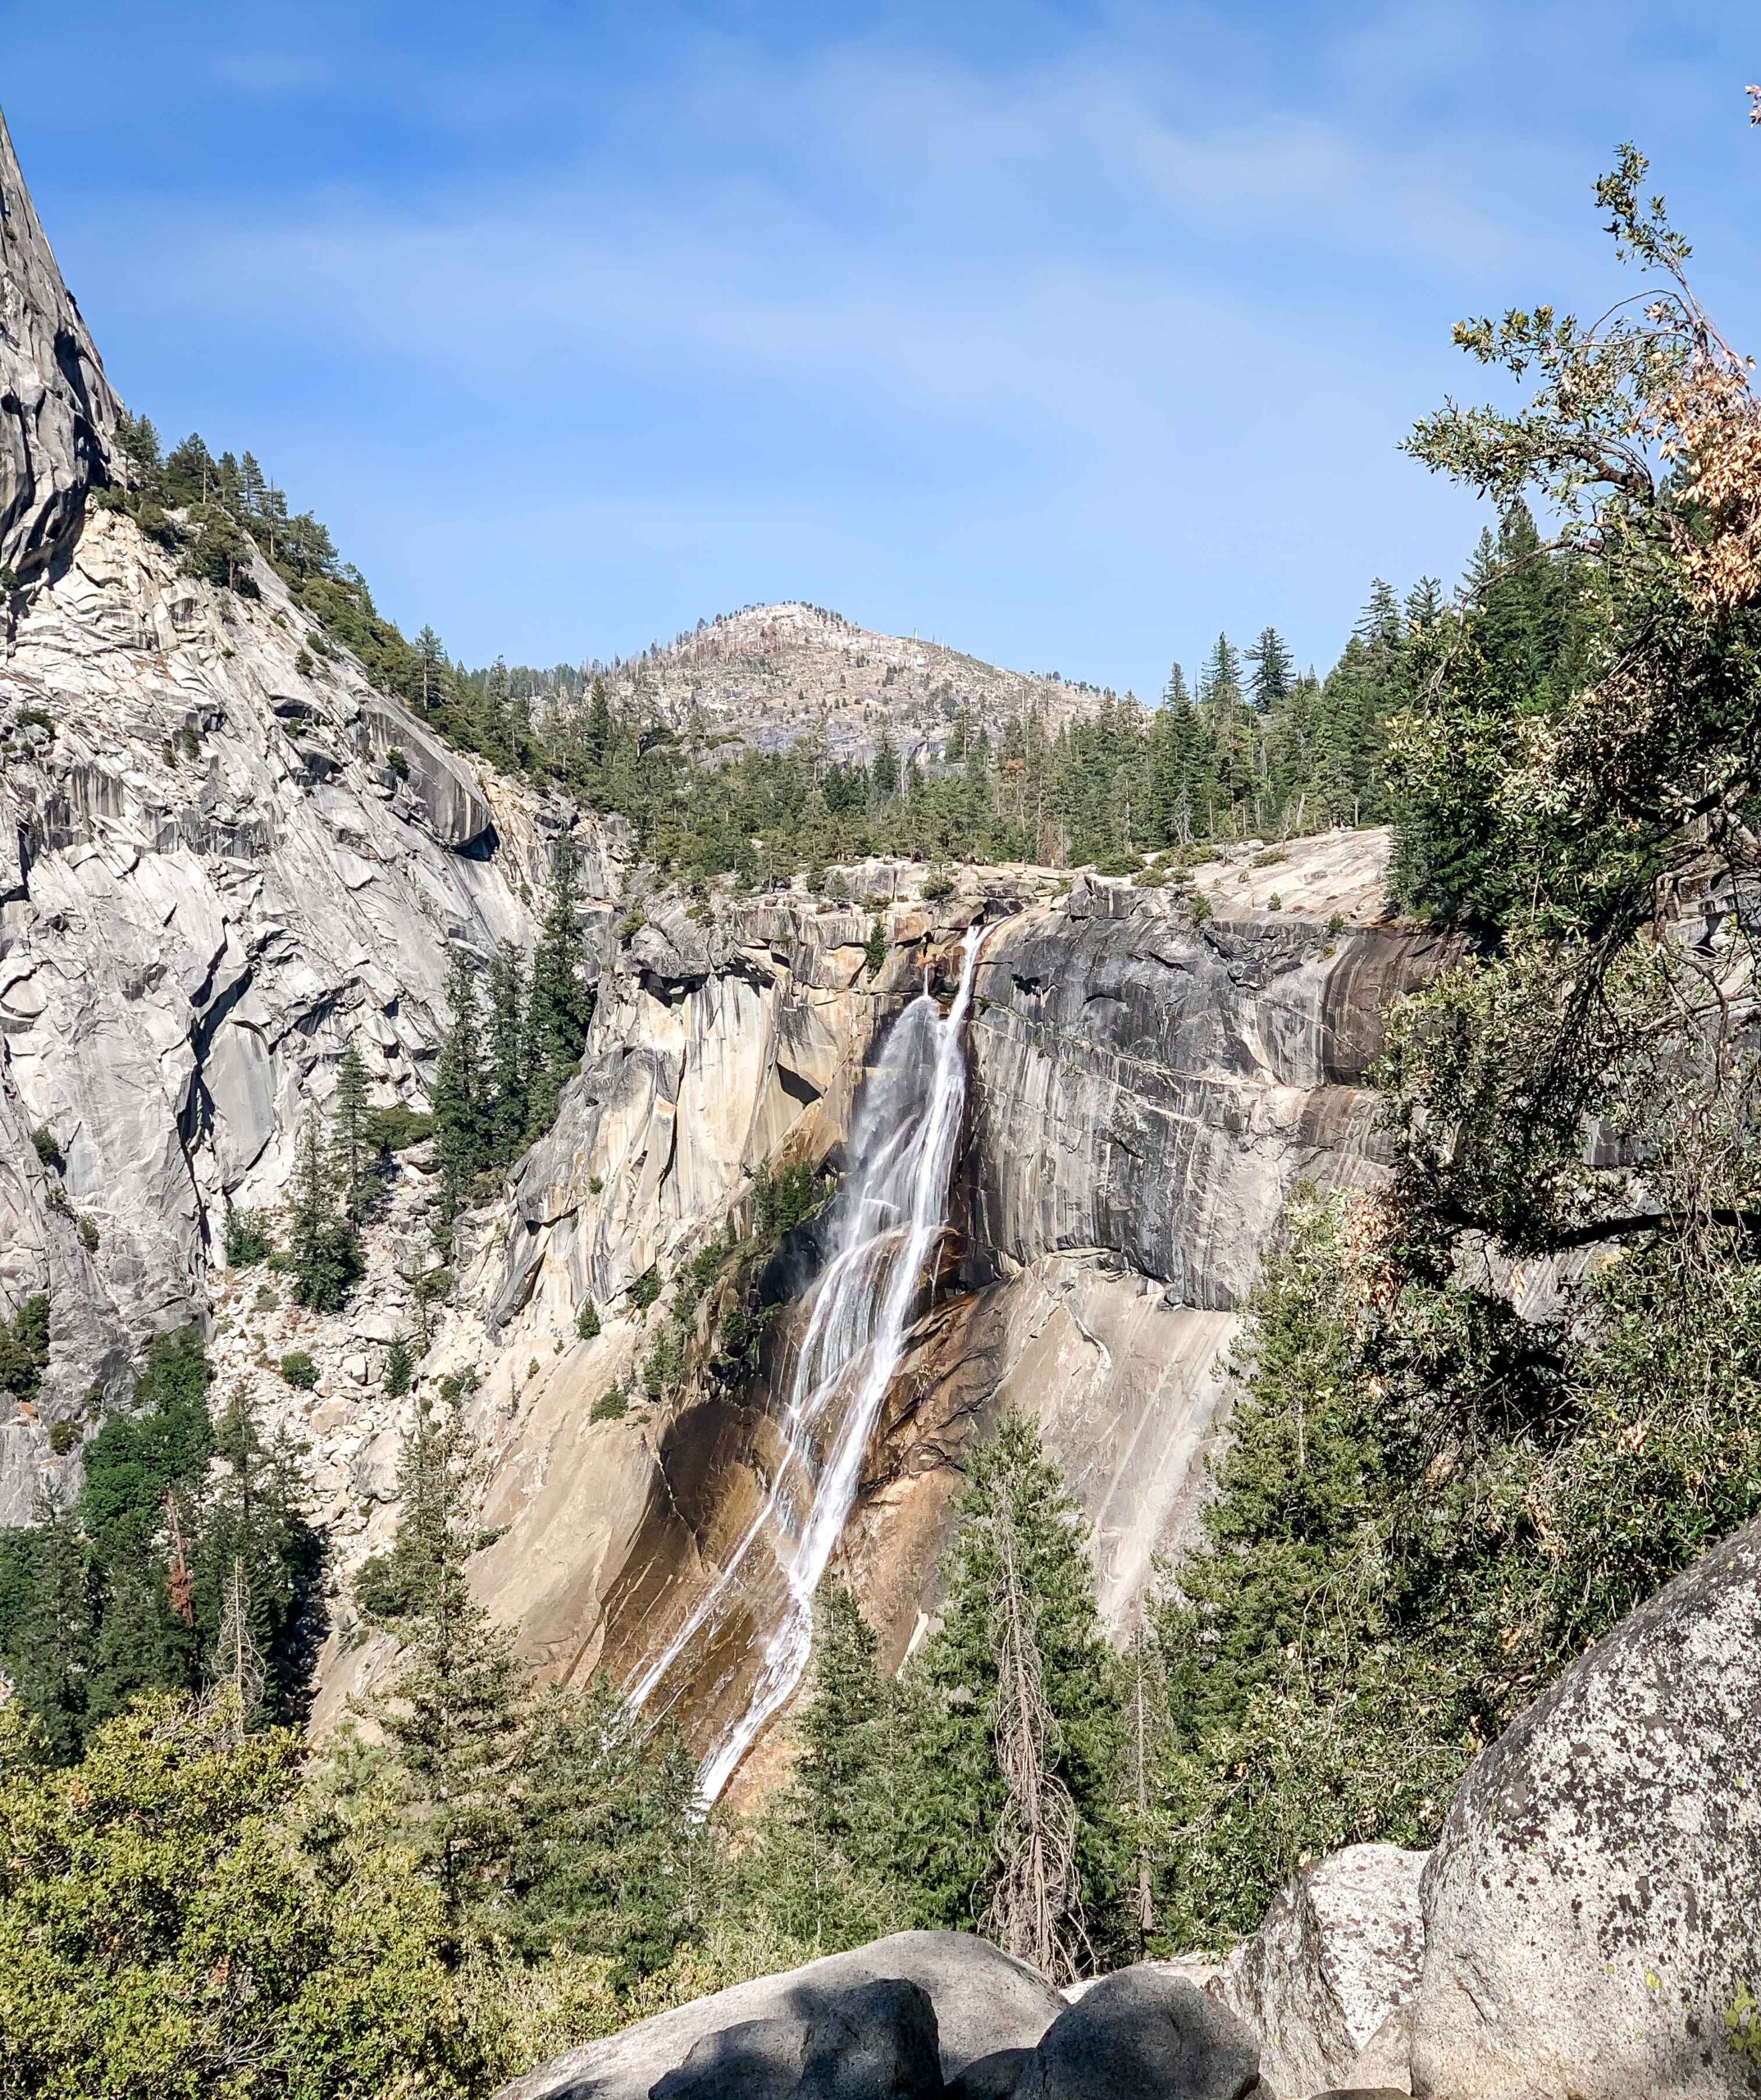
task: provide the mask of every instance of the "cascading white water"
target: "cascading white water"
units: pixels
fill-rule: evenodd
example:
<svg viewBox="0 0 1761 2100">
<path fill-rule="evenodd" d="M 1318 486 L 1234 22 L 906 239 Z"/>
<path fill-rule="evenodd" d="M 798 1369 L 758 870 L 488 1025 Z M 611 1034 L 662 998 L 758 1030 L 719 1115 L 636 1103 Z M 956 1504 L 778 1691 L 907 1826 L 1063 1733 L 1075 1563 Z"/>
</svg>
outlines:
<svg viewBox="0 0 1761 2100">
<path fill-rule="evenodd" d="M 964 1029 L 983 929 L 976 924 L 965 936 L 958 989 L 945 1016 L 927 989 L 901 1013 L 865 1088 L 854 1121 L 847 1168 L 830 1218 L 829 1259 L 814 1290 L 807 1328 L 794 1360 L 787 1407 L 780 1422 L 783 1449 L 767 1498 L 720 1573 L 668 1646 L 628 1690 L 632 1705 L 641 1707 L 690 1650 L 710 1637 L 736 1605 L 780 1576 L 778 1614 L 764 1643 L 744 1708 L 707 1756 L 700 1776 L 705 1800 L 714 1802 L 760 1732 L 797 1686 L 810 1654 L 814 1592 L 841 1536 L 857 1491 L 864 1455 L 899 1361 L 923 1271 L 944 1227 L 949 1181 L 965 1102 Z"/>
</svg>

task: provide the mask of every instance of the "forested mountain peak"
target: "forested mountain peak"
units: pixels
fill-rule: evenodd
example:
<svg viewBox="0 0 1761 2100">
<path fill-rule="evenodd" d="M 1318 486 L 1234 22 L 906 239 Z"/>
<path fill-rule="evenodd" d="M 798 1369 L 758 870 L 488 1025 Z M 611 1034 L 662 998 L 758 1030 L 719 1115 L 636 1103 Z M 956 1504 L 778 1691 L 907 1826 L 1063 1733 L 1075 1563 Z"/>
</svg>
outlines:
<svg viewBox="0 0 1761 2100">
<path fill-rule="evenodd" d="M 933 639 L 887 636 L 855 624 L 835 612 L 798 601 L 747 607 L 705 622 L 638 657 L 596 668 L 615 704 L 646 702 L 677 726 L 748 748 L 775 751 L 818 735 L 829 758 L 869 760 L 885 734 L 904 751 L 927 759 L 962 755 L 967 737 L 983 727 L 995 742 L 1008 723 L 1036 716 L 1048 733 L 1095 714 L 1104 697 L 1100 688 L 1051 674 L 1004 669 Z"/>
</svg>

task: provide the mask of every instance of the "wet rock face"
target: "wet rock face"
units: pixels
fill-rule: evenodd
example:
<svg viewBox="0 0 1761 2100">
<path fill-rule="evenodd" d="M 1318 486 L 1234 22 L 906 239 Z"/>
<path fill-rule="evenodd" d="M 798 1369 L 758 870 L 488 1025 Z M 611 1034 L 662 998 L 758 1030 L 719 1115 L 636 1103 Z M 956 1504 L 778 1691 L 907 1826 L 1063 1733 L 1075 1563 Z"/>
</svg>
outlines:
<svg viewBox="0 0 1761 2100">
<path fill-rule="evenodd" d="M 986 947 L 972 1031 L 974 1110 L 969 1230 L 974 1244 L 1019 1263 L 1063 1249 L 1111 1249 L 1132 1270 L 1163 1282 L 1180 1304 L 1216 1310 L 1233 1307 L 1249 1286 L 1291 1182 L 1305 1172 L 1325 1180 L 1355 1179 L 1371 1139 L 1371 1112 L 1357 1089 L 1380 1045 L 1379 1012 L 1388 1000 L 1427 980 L 1449 951 L 1438 938 L 1366 927 L 1333 934 L 1317 920 L 1249 915 L 1199 924 L 1167 893 L 1079 881 L 1063 906 L 1033 912 L 999 929 Z"/>
<path fill-rule="evenodd" d="M 75 525 L 86 489 L 103 481 L 107 441 L 117 409 L 83 321 L 64 285 L 24 183 L 3 119 L 0 116 L 0 565 L 21 579 L 43 569 Z"/>
<path fill-rule="evenodd" d="M 1437 2100 L 1709 2100 L 1756 2091 L 1757 2071 L 1726 2046 L 1727 2014 L 1761 1972 L 1761 1522 L 1752 1522 L 1676 1580 L 1588 1653 L 1473 1764 L 1458 1793 L 1423 1880 L 1426 1952 L 1412 2019 L 1412 2092 Z"/>
</svg>

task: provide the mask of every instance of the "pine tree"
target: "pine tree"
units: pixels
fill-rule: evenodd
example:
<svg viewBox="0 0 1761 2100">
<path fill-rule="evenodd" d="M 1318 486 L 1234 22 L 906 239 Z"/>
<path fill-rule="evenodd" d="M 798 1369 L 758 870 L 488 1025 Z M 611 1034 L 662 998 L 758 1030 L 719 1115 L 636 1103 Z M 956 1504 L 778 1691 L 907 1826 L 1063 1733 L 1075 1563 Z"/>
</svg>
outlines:
<svg viewBox="0 0 1761 2100">
<path fill-rule="evenodd" d="M 376 1596 L 406 1654 L 381 1714 L 384 1732 L 403 1775 L 410 1814 L 410 1835 L 442 1901 L 449 1958 L 461 1959 L 473 1922 L 501 1902 L 518 1826 L 512 1782 L 520 1752 L 520 1723 L 527 1678 L 507 1628 L 496 1625 L 471 1592 L 465 1565 L 485 1539 L 469 1516 L 477 1472 L 475 1454 L 455 1404 L 443 1412 L 422 1407 L 406 1436 L 399 1469 L 399 1522 L 393 1548 L 357 1592 Z"/>
<path fill-rule="evenodd" d="M 1061 1986 L 1072 1982 L 1092 1953 L 1084 1927 L 1076 1865 L 1077 1813 L 1071 1791 L 1057 1769 L 1063 1745 L 1047 1698 L 1035 1600 L 1027 1589 L 1020 1564 L 1011 1485 L 1005 1482 L 997 1497 L 989 1518 L 997 1566 L 992 1596 L 997 1687 L 992 1709 L 992 1734 L 1003 1792 L 993 1838 L 993 1875 L 985 1923 L 989 1935 L 1006 1952 Z"/>
<path fill-rule="evenodd" d="M 1140 1959 L 1148 1952 L 1157 1922 L 1155 1894 L 1157 1861 L 1166 1849 L 1155 1806 L 1158 1770 L 1166 1755 L 1169 1731 L 1166 1693 L 1158 1651 L 1141 1621 L 1134 1632 L 1126 1657 L 1125 1768 L 1122 1797 L 1124 1815 L 1129 1830 L 1133 1873 L 1129 1899 L 1135 1951 Z"/>
<path fill-rule="evenodd" d="M 557 1687 L 536 1701 L 520 1737 L 514 1792 L 516 1819 L 501 1925 L 514 1947 L 533 1958 L 573 1949 L 611 1960 L 618 1983 L 632 1984 L 663 1969 L 703 1920 L 712 1859 L 709 1829 L 699 1814 L 696 1762 L 676 1725 L 636 1717 L 604 1675 L 596 1675 L 583 1692 Z"/>
<path fill-rule="evenodd" d="M 1250 683 L 1253 705 L 1262 715 L 1284 705 L 1289 697 L 1295 676 L 1294 663 L 1288 648 L 1275 628 L 1267 626 L 1248 652 L 1248 660 L 1253 668 Z"/>
<path fill-rule="evenodd" d="M 87 1723 L 96 1631 L 90 1547 L 58 1491 L 52 1486 L 40 1492 L 34 1510 L 28 1562 L 28 1588 L 26 1606 L 8 1644 L 7 1671 L 21 1705 L 40 1721 L 48 1755 L 59 1763 L 77 1755 Z"/>
<path fill-rule="evenodd" d="M 415 640 L 416 660 L 413 689 L 409 696 L 424 716 L 432 715 L 440 705 L 445 692 L 446 661 L 439 636 L 430 625 L 423 625 Z"/>
<path fill-rule="evenodd" d="M 288 1244 L 293 1273 L 292 1293 L 297 1303 L 313 1310 L 328 1312 L 339 1311 L 362 1269 L 359 1239 L 342 1203 L 337 1166 L 321 1139 L 317 1116 L 308 1115 L 302 1134 L 289 1208 Z"/>
<path fill-rule="evenodd" d="M 305 1488 L 298 1451 L 285 1431 L 265 1439 L 246 1391 L 234 1394 L 215 1428 L 216 1460 L 194 1516 L 196 1618 L 211 1682 L 229 1678 L 239 1664 L 238 1640 L 245 1638 L 262 1674 L 247 1719 L 261 1715 L 276 1724 L 303 1719 L 313 1661 L 322 1632 L 318 1596 L 324 1558 L 322 1541 L 303 1513 Z M 225 1626 L 226 1613 L 241 1601 L 248 1618 L 229 1634 Z"/>
<path fill-rule="evenodd" d="M 603 678 L 594 679 L 582 737 L 582 756 L 593 777 L 591 784 L 596 788 L 613 750 L 614 727 Z"/>
<path fill-rule="evenodd" d="M 814 1647 L 810 1694 L 797 1729 L 801 1749 L 794 1777 L 800 1797 L 826 1844 L 842 1847 L 853 1860 L 873 1856 L 878 1732 L 887 1691 L 878 1664 L 878 1643 L 846 1583 L 833 1581 L 823 1586 L 816 1600 Z"/>
<path fill-rule="evenodd" d="M 875 806 L 883 806 L 897 797 L 901 786 L 901 767 L 897 750 L 888 731 L 883 729 L 870 766 L 871 798 Z"/>
<path fill-rule="evenodd" d="M 750 1832 L 735 1874 L 734 1898 L 788 1939 L 823 1952 L 859 1944 L 915 1922 L 914 1893 L 901 1870 L 902 1800 L 913 1777 L 905 1748 L 906 1696 L 884 1679 L 878 1666 L 878 1644 L 845 1584 L 823 1585 L 817 1600 L 811 1676 L 793 1732 L 800 1750 L 789 1783 L 770 1798 Z"/>
<path fill-rule="evenodd" d="M 344 1215 L 351 1225 L 358 1225 L 364 1216 L 371 1184 L 371 1171 L 375 1150 L 367 1132 L 369 1112 L 365 1066 L 358 1047 L 352 1042 L 346 1047 L 339 1067 L 337 1085 L 332 1105 L 331 1140 Z"/>
<path fill-rule="evenodd" d="M 487 989 L 489 1119 L 492 1157 L 497 1164 L 506 1164 L 517 1156 L 527 1142 L 530 1116 L 527 1057 L 529 1045 L 526 991 L 521 958 L 516 952 L 503 951 L 491 965 Z"/>
<path fill-rule="evenodd" d="M 896 1859 L 924 1923 L 969 1928 L 983 1914 L 995 1881 L 997 1838 L 1011 1809 L 1011 1789 L 998 1764 L 998 1725 L 1020 1729 L 1020 1703 L 1000 1701 L 1001 1675 L 1021 1632 L 1006 1629 L 998 1609 L 999 1586 L 1009 1582 L 1029 1612 L 1047 1719 L 1041 1775 L 1067 1788 L 1074 1809 L 1076 1877 L 1071 1892 L 1099 1952 L 1121 1941 L 1117 1906 L 1121 1863 L 1116 1805 L 1121 1724 L 1117 1665 L 1102 1632 L 1082 1529 L 1073 1503 L 1027 1418 L 1011 1413 L 974 1459 L 944 1573 L 948 1592 L 942 1618 L 911 1671 L 906 1694 L 913 1701 L 907 1731 L 910 1779 Z"/>
<path fill-rule="evenodd" d="M 491 1158 L 487 1093 L 481 1068 L 481 1025 L 476 963 L 466 950 L 454 952 L 449 971 L 445 996 L 450 1019 L 438 1056 L 431 1098 L 436 1151 L 440 1179 L 440 1210 L 442 1228 L 448 1228 L 468 1201 L 471 1185 Z"/>
<path fill-rule="evenodd" d="M 575 862 L 572 843 L 564 834 L 553 848 L 545 906 L 533 958 L 527 1006 L 530 1084 L 528 1136 L 538 1135 L 553 1122 L 561 1086 L 577 1070 L 593 1009 L 593 994 L 583 984 Z"/>
</svg>

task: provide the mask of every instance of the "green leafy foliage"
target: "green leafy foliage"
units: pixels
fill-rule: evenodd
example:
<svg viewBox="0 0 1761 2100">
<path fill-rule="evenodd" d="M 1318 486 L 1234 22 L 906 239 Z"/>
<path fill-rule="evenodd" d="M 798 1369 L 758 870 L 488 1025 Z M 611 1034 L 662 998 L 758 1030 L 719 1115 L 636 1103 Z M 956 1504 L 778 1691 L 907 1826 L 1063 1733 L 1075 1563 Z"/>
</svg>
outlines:
<svg viewBox="0 0 1761 2100">
<path fill-rule="evenodd" d="M 260 1211 L 228 1208 L 223 1228 L 223 1246 L 226 1266 L 230 1268 L 248 1267 L 265 1262 L 276 1249 L 268 1217 Z"/>
<path fill-rule="evenodd" d="M 463 950 L 455 952 L 449 970 L 446 993 L 450 1021 L 440 1048 L 433 1093 L 433 1126 L 441 1173 L 440 1228 L 448 1235 L 453 1219 L 479 1195 L 486 1176 L 510 1163 L 554 1121 L 562 1088 L 577 1070 L 593 1009 L 593 994 L 585 980 L 573 849 L 565 835 L 554 847 L 539 937 L 528 980 L 516 956 L 499 955 L 485 975 Z"/>
<path fill-rule="evenodd" d="M 46 1294 L 36 1294 L 24 1300 L 10 1322 L 0 1318 L 0 1387 L 23 1402 L 34 1399 L 48 1361 L 50 1340 L 50 1300 Z"/>
<path fill-rule="evenodd" d="M 96 1731 L 76 1766 L 46 1769 L 29 1721 L 16 1706 L 0 1716 L 0 2031 L 6 2033 L 9 2079 L 45 2100 L 84 2100 L 94 2093 L 152 2093 L 174 2100 L 297 2094 L 308 2100 L 411 2088 L 457 2097 L 487 2089 L 498 2066 L 440 1962 L 435 1897 L 390 1854 L 359 1857 L 348 1881 L 326 1880 L 301 1844 L 289 1812 L 299 1781 L 301 1745 L 293 1732 L 247 1734 L 223 1697 L 204 1704 L 161 1693 Z"/>
</svg>

